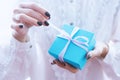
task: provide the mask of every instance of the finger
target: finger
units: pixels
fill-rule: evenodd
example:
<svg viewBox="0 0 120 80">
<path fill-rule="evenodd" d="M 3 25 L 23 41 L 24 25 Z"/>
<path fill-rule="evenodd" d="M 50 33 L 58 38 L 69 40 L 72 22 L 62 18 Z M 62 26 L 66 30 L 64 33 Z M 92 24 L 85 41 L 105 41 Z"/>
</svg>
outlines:
<svg viewBox="0 0 120 80">
<path fill-rule="evenodd" d="M 54 60 L 55 64 L 59 65 L 58 66 L 68 70 L 71 72 L 75 73 L 79 70 L 70 65 L 64 62 L 60 62 L 59 60 Z"/>
<path fill-rule="evenodd" d="M 87 53 L 87 59 L 93 58 L 92 57 L 92 53 L 93 55 L 94 51 L 91 51 Z"/>
<path fill-rule="evenodd" d="M 18 31 L 23 28 L 23 24 L 12 24 L 11 27 L 13 29 L 17 31 Z"/>
<path fill-rule="evenodd" d="M 20 9 L 15 9 L 14 12 L 14 14 L 25 14 L 33 18 L 34 18 L 40 22 L 43 22 L 41 23 L 47 26 L 49 25 L 47 24 L 46 23 L 47 19 L 42 15 L 35 11 L 31 9 L 26 9 L 18 8 Z"/>
<path fill-rule="evenodd" d="M 79 70 L 78 69 L 74 67 L 69 64 L 65 63 L 65 69 L 69 70 L 70 72 L 75 73 Z"/>
<path fill-rule="evenodd" d="M 63 62 L 57 61 L 57 65 L 65 69 L 71 71 L 69 72 L 75 73 L 79 70 L 75 68 L 69 64 Z"/>
<path fill-rule="evenodd" d="M 11 28 L 15 30 L 15 33 L 17 33 L 21 35 L 22 37 L 22 35 L 26 35 L 26 34 L 28 31 L 28 26 L 27 28 L 24 24 L 20 23 L 16 23 L 15 25 L 15 23 L 11 25 Z"/>
<path fill-rule="evenodd" d="M 52 63 L 51 62 L 52 65 L 56 64 L 56 61 L 54 59 Z"/>
<path fill-rule="evenodd" d="M 99 49 L 95 48 L 95 49 L 89 52 L 88 51 L 87 58 L 88 59 L 96 57 L 99 57 L 100 55 Z"/>
<path fill-rule="evenodd" d="M 65 68 L 65 63 L 63 62 L 58 61 L 60 60 L 55 60 L 55 63 L 60 67 Z"/>
<path fill-rule="evenodd" d="M 42 22 L 40 22 L 37 20 L 25 14 L 17 14 L 13 16 L 13 20 L 19 23 L 22 23 L 29 27 L 34 26 L 41 26 L 42 24 Z M 41 24 L 40 25 L 40 23 L 41 23 Z"/>
<path fill-rule="evenodd" d="M 21 9 L 22 8 L 25 8 L 32 9 L 43 15 L 45 17 L 47 18 L 45 19 L 50 19 L 50 14 L 44 9 L 39 6 L 35 3 L 30 3 L 32 4 L 28 3 L 30 4 L 26 3 L 24 3 L 20 4 Z"/>
<path fill-rule="evenodd" d="M 15 38 L 20 41 L 22 42 L 26 42 L 29 41 L 29 36 L 27 36 L 28 30 L 28 26 L 27 28 L 24 24 L 20 23 L 15 23 L 11 25 L 12 30 L 13 28 L 12 34 L 14 37 Z"/>
</svg>

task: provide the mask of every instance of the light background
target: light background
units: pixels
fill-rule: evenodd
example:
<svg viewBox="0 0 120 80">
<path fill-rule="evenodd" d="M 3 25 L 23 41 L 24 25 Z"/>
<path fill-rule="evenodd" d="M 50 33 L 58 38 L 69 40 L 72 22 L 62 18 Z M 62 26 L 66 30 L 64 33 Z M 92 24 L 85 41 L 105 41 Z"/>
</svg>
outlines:
<svg viewBox="0 0 120 80">
<path fill-rule="evenodd" d="M 5 43 L 9 42 L 10 39 L 9 39 L 11 35 L 11 31 L 12 29 L 10 27 L 12 23 L 12 16 L 13 10 L 18 2 L 17 1 L 19 0 L 1 0 L 0 3 L 0 43 Z"/>
</svg>

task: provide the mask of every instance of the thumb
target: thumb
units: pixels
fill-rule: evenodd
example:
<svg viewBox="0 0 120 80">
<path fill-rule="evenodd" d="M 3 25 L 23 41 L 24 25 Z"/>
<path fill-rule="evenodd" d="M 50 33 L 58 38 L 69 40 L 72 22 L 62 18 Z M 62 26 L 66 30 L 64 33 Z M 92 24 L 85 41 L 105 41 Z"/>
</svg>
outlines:
<svg viewBox="0 0 120 80">
<path fill-rule="evenodd" d="M 28 31 L 29 28 L 24 25 L 25 24 L 19 23 L 15 23 L 17 24 L 12 24 L 11 27 L 16 33 L 22 36 L 27 35 Z"/>
<path fill-rule="evenodd" d="M 23 24 L 13 24 L 12 23 L 11 28 L 18 32 L 19 31 L 23 28 Z"/>
<path fill-rule="evenodd" d="M 98 57 L 100 54 L 98 53 L 100 53 L 98 49 L 95 49 L 93 50 L 89 52 L 88 51 L 87 58 L 87 59 L 94 58 L 94 57 Z"/>
</svg>

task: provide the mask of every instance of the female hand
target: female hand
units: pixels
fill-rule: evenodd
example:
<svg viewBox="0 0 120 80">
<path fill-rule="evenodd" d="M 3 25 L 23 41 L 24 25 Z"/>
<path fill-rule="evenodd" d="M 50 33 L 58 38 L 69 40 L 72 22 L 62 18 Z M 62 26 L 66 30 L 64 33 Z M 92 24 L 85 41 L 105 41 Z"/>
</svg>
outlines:
<svg viewBox="0 0 120 80">
<path fill-rule="evenodd" d="M 109 50 L 109 48 L 107 44 L 101 42 L 97 42 L 95 46 L 94 50 L 93 50 L 89 52 L 88 53 L 86 57 L 87 57 L 88 61 L 91 59 L 96 58 L 94 57 L 104 58 L 107 54 Z M 70 72 L 75 73 L 79 70 L 77 69 L 72 66 L 66 63 L 62 62 L 61 62 L 58 60 L 53 60 L 52 64 L 56 64 L 60 67 L 70 71 Z"/>
<path fill-rule="evenodd" d="M 39 26 L 43 25 L 47 26 L 50 24 L 46 21 L 50 19 L 50 15 L 47 11 L 36 4 L 34 3 L 22 3 L 22 5 L 21 3 L 17 9 L 14 9 L 13 16 L 13 21 L 15 23 L 11 25 L 12 29 L 14 30 L 13 32 L 13 36 L 18 40 L 22 42 L 28 41 L 28 36 L 27 34 L 30 27 L 35 26 Z"/>
</svg>

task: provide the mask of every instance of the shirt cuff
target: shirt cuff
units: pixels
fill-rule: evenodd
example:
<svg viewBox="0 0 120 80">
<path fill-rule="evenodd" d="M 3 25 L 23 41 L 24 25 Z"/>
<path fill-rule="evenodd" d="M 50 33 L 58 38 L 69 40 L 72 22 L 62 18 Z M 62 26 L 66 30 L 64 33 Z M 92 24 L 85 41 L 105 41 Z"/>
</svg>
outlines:
<svg viewBox="0 0 120 80">
<path fill-rule="evenodd" d="M 113 61 L 115 50 L 113 46 L 113 42 L 111 42 L 107 45 L 109 46 L 109 50 L 107 54 L 103 60 L 105 63 L 109 64 L 113 64 Z"/>
</svg>

